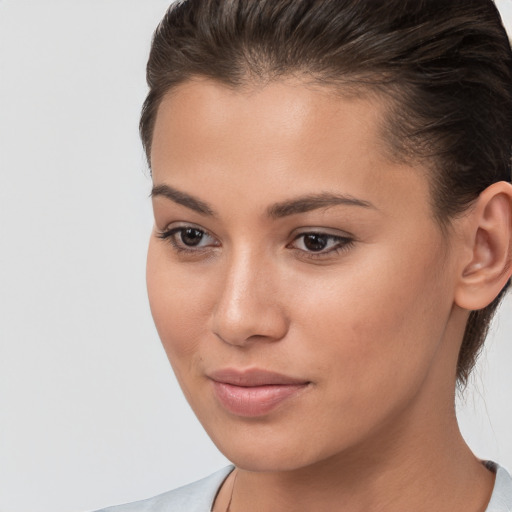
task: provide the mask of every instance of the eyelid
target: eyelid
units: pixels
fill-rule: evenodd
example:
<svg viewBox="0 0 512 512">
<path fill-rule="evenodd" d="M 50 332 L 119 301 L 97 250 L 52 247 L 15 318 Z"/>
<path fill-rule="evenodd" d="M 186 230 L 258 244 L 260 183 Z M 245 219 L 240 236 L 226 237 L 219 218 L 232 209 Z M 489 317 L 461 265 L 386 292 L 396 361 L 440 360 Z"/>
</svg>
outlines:
<svg viewBox="0 0 512 512">
<path fill-rule="evenodd" d="M 164 228 L 159 231 L 164 232 L 166 232 L 176 228 L 192 228 L 200 230 L 209 233 L 210 231 L 204 227 L 200 225 L 193 222 L 185 221 L 173 221 L 173 222 L 166 223 Z"/>
<path fill-rule="evenodd" d="M 319 259 L 332 257 L 351 248 L 356 241 L 354 236 L 346 232 L 341 232 L 337 230 L 322 228 L 307 227 L 296 230 L 292 233 L 292 240 L 287 244 L 287 248 L 298 252 L 301 258 L 314 259 Z M 292 245 L 306 235 L 319 235 L 335 241 L 334 246 L 317 251 L 309 250 L 296 247 Z"/>
<path fill-rule="evenodd" d="M 302 226 L 304 227 L 297 228 L 292 231 L 290 236 L 293 238 L 300 235 L 309 234 L 319 234 L 329 236 L 344 238 L 356 238 L 353 234 L 347 231 L 336 228 L 325 227 L 311 226 Z"/>
<path fill-rule="evenodd" d="M 218 237 L 208 229 L 198 224 L 192 222 L 184 221 L 175 221 L 164 225 L 166 226 L 162 229 L 157 228 L 158 233 L 161 235 L 169 235 L 173 231 L 189 229 L 196 229 L 213 238 L 218 239 Z"/>
<path fill-rule="evenodd" d="M 156 236 L 161 239 L 170 244 L 175 251 L 179 253 L 199 254 L 210 250 L 221 245 L 217 237 L 208 230 L 201 226 L 194 223 L 186 222 L 174 222 L 167 225 L 163 230 L 157 229 Z M 187 229 L 194 229 L 199 231 L 216 242 L 215 244 L 189 246 L 177 240 L 176 235 Z"/>
</svg>

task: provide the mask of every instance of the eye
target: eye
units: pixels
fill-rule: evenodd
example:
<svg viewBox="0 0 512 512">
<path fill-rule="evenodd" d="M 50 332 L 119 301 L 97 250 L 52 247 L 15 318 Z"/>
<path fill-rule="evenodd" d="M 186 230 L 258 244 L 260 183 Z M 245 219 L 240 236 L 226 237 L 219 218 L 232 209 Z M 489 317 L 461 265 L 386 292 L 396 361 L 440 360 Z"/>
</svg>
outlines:
<svg viewBox="0 0 512 512">
<path fill-rule="evenodd" d="M 351 244 L 353 244 L 353 238 L 346 236 L 342 236 L 318 232 L 308 232 L 300 234 L 287 246 L 304 252 L 311 256 L 320 256 L 327 255 L 331 253 L 337 253 L 342 250 L 348 249 Z"/>
<path fill-rule="evenodd" d="M 199 246 L 205 237 L 205 233 L 199 229 L 193 228 L 182 228 L 175 234 L 178 234 L 179 238 L 183 244 L 190 247 Z"/>
<path fill-rule="evenodd" d="M 195 226 L 176 226 L 178 227 L 171 228 L 157 234 L 160 239 L 167 240 L 173 247 L 177 251 L 198 252 L 207 248 L 219 246 L 219 242 L 211 235 L 206 231 Z"/>
</svg>

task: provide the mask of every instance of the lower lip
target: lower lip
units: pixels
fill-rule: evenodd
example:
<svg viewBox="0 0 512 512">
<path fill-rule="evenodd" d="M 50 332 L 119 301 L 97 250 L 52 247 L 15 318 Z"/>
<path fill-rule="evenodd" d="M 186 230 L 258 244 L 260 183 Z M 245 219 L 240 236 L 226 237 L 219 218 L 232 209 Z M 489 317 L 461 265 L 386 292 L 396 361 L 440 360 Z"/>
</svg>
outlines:
<svg viewBox="0 0 512 512">
<path fill-rule="evenodd" d="M 295 396 L 306 388 L 309 384 L 277 385 L 268 385 L 249 387 L 243 387 L 215 381 L 213 381 L 214 394 L 224 408 L 235 415 L 247 417 L 255 417 L 267 414 L 289 399 Z"/>
</svg>

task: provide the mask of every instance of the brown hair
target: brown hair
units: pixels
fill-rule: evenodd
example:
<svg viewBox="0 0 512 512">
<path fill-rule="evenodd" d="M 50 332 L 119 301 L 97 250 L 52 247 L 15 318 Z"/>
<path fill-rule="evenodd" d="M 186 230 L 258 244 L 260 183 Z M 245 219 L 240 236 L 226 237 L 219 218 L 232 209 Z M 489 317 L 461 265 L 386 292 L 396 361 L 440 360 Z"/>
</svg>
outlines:
<svg viewBox="0 0 512 512">
<path fill-rule="evenodd" d="M 432 195 L 434 211 L 442 227 L 449 225 L 449 219 L 465 210 L 485 188 L 497 181 L 511 181 L 512 111 L 512 51 L 498 12 L 492 0 L 346 0 L 184 0 L 172 4 L 155 32 L 147 68 L 147 79 L 150 90 L 144 104 L 140 124 L 141 137 L 149 163 L 153 128 L 158 107 L 165 94 L 180 83 L 197 76 L 213 79 L 232 87 L 274 80 L 297 73 L 321 84 L 378 91 L 391 99 L 392 110 L 387 121 L 386 135 L 394 158 L 410 161 L 424 160 L 432 170 Z M 470 313 L 458 361 L 457 376 L 459 384 L 465 384 L 484 341 L 495 311 L 510 281 L 498 297 L 484 309 Z"/>
</svg>

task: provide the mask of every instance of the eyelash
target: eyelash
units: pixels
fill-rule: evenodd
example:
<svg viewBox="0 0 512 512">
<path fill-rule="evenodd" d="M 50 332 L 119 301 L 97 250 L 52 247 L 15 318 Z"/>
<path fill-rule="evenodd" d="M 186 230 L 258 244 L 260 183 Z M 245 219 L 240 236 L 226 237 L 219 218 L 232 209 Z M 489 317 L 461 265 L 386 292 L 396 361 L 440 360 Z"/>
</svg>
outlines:
<svg viewBox="0 0 512 512">
<path fill-rule="evenodd" d="M 286 246 L 289 247 L 299 252 L 302 257 L 306 257 L 312 259 L 318 259 L 331 257 L 334 254 L 340 254 L 341 252 L 349 250 L 354 245 L 354 238 L 347 236 L 343 236 L 335 235 L 318 231 L 311 231 L 298 234 L 291 243 Z M 331 242 L 335 244 L 327 250 L 322 249 L 321 251 L 309 251 L 290 246 L 302 238 L 302 243 L 304 246 L 304 242 L 307 236 L 314 237 L 319 237 L 325 240 L 327 245 Z"/>
<path fill-rule="evenodd" d="M 320 231 L 310 231 L 298 234 L 286 247 L 298 252 L 302 258 L 317 259 L 326 258 L 350 249 L 353 246 L 355 239 L 349 236 L 341 236 L 324 233 Z M 194 230 L 202 235 L 199 244 L 205 235 L 212 238 L 215 238 L 205 230 L 189 224 L 189 226 L 181 226 L 162 231 L 157 233 L 157 237 L 170 243 L 173 249 L 179 254 L 191 254 L 198 255 L 207 251 L 213 247 L 218 247 L 218 245 L 194 246 L 187 246 L 183 241 L 182 237 L 185 231 L 190 230 Z M 297 248 L 292 245 L 302 238 L 304 244 L 305 236 L 316 237 L 320 237 L 325 241 L 327 246 L 331 241 L 336 243 L 327 250 L 322 249 L 316 252 Z M 180 235 L 181 241 L 176 237 Z"/>
<path fill-rule="evenodd" d="M 195 226 L 192 225 L 188 226 L 181 226 L 162 231 L 157 233 L 157 237 L 170 243 L 173 249 L 178 253 L 199 254 L 207 250 L 210 246 L 203 247 L 189 246 L 183 243 L 183 240 L 179 241 L 176 235 L 180 234 L 182 238 L 184 232 L 188 230 L 194 230 L 202 234 L 202 236 L 206 235 L 213 238 L 208 232 Z"/>
</svg>

